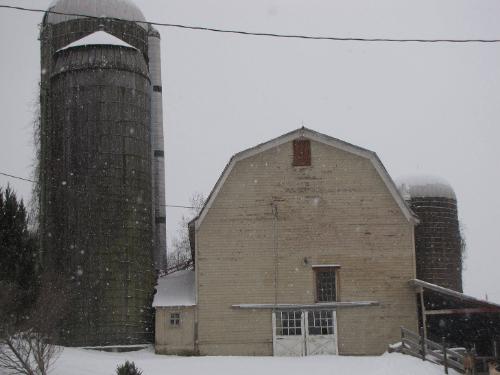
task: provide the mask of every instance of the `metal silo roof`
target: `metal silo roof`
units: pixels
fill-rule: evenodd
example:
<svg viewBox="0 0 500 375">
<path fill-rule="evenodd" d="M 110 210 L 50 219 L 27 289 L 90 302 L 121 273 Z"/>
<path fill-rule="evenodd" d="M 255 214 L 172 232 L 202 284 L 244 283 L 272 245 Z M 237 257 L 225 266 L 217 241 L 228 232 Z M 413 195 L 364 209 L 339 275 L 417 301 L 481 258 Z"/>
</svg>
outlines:
<svg viewBox="0 0 500 375">
<path fill-rule="evenodd" d="M 132 21 L 146 21 L 144 16 L 140 9 L 130 0 L 54 0 L 49 6 L 48 10 L 56 12 L 78 14 L 84 16 L 116 18 Z M 46 23 L 51 24 L 56 24 L 83 17 L 79 16 L 72 16 L 49 13 L 47 14 Z M 145 28 L 146 24 L 140 24 Z"/>
</svg>

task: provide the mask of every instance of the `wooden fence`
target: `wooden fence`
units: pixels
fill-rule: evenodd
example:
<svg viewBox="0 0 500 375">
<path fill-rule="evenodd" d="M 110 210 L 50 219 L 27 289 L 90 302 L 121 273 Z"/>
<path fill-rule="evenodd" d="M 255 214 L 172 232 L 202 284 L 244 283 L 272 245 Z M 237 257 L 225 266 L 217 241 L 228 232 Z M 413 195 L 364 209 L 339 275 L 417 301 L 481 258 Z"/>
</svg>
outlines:
<svg viewBox="0 0 500 375">
<path fill-rule="evenodd" d="M 423 337 L 423 336 L 401 327 L 401 339 L 402 345 L 401 349 L 402 353 L 412 355 L 425 361 L 426 360 L 443 365 L 445 373 L 448 374 L 448 369 L 452 368 L 462 373 L 464 373 L 467 366 L 467 357 L 464 352 L 456 349 L 448 348 L 444 340 L 441 344 L 436 343 Z"/>
</svg>

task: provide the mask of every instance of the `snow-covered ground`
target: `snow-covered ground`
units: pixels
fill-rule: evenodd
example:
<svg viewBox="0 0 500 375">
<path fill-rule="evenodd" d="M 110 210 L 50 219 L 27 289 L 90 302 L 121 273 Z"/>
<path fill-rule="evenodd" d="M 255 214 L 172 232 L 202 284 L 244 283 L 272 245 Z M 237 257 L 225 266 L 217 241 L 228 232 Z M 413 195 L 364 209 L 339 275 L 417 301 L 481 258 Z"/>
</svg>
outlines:
<svg viewBox="0 0 500 375">
<path fill-rule="evenodd" d="M 399 354 L 386 354 L 380 357 L 354 357 L 332 356 L 292 358 L 254 357 L 180 357 L 155 355 L 152 349 L 129 353 L 110 353 L 68 348 L 64 350 L 50 375 L 113 375 L 117 365 L 123 363 L 127 360 L 134 361 L 139 368 L 143 370 L 143 375 L 193 375 L 197 374 L 210 375 L 276 375 L 280 374 L 295 375 L 331 374 L 344 375 L 438 375 L 445 374 L 442 367 L 407 356 Z M 451 375 L 458 374 L 450 370 Z"/>
</svg>

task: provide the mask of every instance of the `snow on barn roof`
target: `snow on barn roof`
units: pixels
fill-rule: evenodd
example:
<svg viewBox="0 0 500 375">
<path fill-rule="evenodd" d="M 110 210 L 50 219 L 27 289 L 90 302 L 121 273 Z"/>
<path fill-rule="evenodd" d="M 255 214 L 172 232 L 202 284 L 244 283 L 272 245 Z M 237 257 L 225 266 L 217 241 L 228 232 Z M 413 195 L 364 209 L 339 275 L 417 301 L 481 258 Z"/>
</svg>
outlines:
<svg viewBox="0 0 500 375">
<path fill-rule="evenodd" d="M 399 179 L 396 182 L 398 188 L 405 199 L 421 197 L 435 197 L 452 199 L 456 200 L 456 195 L 451 185 L 444 179 L 440 177 L 427 175 L 421 175 L 419 176 L 410 176 Z"/>
<path fill-rule="evenodd" d="M 112 46 L 119 46 L 128 48 L 137 49 L 120 39 L 104 31 L 97 31 L 78 40 L 58 50 L 58 52 L 64 50 L 76 47 L 85 46 L 103 45 Z"/>
<path fill-rule="evenodd" d="M 64 13 L 76 14 L 76 16 L 51 13 L 47 14 L 46 23 L 52 24 L 56 24 L 80 18 L 84 18 L 85 16 L 122 19 L 130 21 L 146 21 L 144 16 L 140 9 L 130 0 L 54 0 L 48 7 L 49 11 Z M 139 23 L 142 27 L 147 28 L 147 24 Z"/>
<path fill-rule="evenodd" d="M 169 275 L 159 278 L 156 288 L 157 292 L 154 297 L 153 307 L 165 307 L 188 306 L 192 306 L 196 305 L 195 290 L 195 275 L 194 271 L 188 270 L 186 271 L 179 271 Z"/>
</svg>

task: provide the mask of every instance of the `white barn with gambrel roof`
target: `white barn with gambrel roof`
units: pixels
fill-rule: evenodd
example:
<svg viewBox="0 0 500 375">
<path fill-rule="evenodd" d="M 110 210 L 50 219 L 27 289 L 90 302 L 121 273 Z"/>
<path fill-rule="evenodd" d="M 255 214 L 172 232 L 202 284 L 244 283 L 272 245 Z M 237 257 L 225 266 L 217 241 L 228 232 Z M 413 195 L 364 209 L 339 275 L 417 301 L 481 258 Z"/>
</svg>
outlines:
<svg viewBox="0 0 500 375">
<path fill-rule="evenodd" d="M 401 325 L 416 330 L 418 322 L 415 293 L 407 281 L 415 278 L 414 226 L 418 221 L 401 196 L 390 176 L 375 153 L 308 129 L 302 128 L 237 154 L 231 159 L 219 179 L 200 214 L 192 223 L 195 257 L 195 306 L 156 306 L 157 316 L 156 351 L 162 353 L 193 353 L 205 355 L 304 355 L 329 354 L 373 355 L 383 353 L 390 343 L 398 341 Z M 190 339 L 179 346 L 179 337 Z"/>
</svg>

